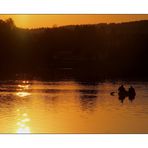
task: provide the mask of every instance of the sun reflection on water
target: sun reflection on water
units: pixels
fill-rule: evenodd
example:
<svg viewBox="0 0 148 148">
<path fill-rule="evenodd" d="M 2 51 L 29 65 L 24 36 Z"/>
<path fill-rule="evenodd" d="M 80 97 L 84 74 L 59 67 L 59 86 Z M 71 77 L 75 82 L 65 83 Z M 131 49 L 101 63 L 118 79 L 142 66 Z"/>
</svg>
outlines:
<svg viewBox="0 0 148 148">
<path fill-rule="evenodd" d="M 20 111 L 21 110 L 17 109 L 18 115 L 19 116 L 17 124 L 17 129 L 16 133 L 31 133 L 30 127 L 29 126 L 30 118 L 29 118 L 27 113 L 20 113 Z"/>
<path fill-rule="evenodd" d="M 17 110 L 17 117 L 18 115 L 17 120 L 16 126 L 17 124 L 17 129 L 16 133 L 31 133 L 31 131 L 29 125 L 30 119 L 27 112 L 21 109 L 17 109 L 16 112 Z M 26 97 L 32 94 L 28 92 L 29 86 L 31 85 L 27 84 L 30 82 L 26 81 L 22 81 L 22 83 L 18 84 L 18 92 L 16 92 L 16 95 L 19 97 Z"/>
<path fill-rule="evenodd" d="M 30 92 L 29 94 L 28 90 L 30 86 L 28 83 L 30 82 L 28 81 L 22 81 L 22 83 L 20 84 L 18 84 L 18 92 L 15 94 L 20 97 L 25 97 L 30 95 Z"/>
<path fill-rule="evenodd" d="M 23 85 L 19 84 L 18 86 L 19 88 L 28 89 L 29 87 L 29 85 Z"/>
<path fill-rule="evenodd" d="M 30 95 L 30 93 L 28 92 L 17 92 L 16 95 L 20 97 L 25 97 Z"/>
</svg>

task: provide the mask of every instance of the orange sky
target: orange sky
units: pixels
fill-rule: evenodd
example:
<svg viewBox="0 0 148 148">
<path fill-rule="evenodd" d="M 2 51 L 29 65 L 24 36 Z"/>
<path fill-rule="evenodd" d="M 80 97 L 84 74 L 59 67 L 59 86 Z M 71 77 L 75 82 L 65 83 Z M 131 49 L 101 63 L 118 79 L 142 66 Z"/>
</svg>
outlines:
<svg viewBox="0 0 148 148">
<path fill-rule="evenodd" d="M 148 15 L 0 15 L 0 19 L 6 19 L 11 17 L 14 21 L 16 25 L 16 26 L 26 28 L 30 28 L 47 27 L 51 27 L 54 25 L 60 26 L 64 25 L 79 24 L 88 24 L 101 23 L 108 22 L 106 23 L 115 22 L 123 22 L 139 20 L 148 20 Z"/>
</svg>

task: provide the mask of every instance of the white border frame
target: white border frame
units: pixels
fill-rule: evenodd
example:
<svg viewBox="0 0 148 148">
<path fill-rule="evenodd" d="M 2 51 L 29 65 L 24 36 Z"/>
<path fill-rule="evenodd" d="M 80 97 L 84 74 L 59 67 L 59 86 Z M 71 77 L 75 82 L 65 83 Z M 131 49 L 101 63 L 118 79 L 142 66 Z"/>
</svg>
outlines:
<svg viewBox="0 0 148 148">
<path fill-rule="evenodd" d="M 148 14 L 148 0 L 123 0 L 125 1 L 117 0 L 0 0 L 0 14 Z M 5 148 L 9 147 L 22 148 L 31 147 L 40 148 L 49 147 L 56 148 L 60 147 L 69 148 L 78 148 L 76 147 L 84 148 L 82 147 L 88 148 L 92 147 L 93 148 L 97 147 L 106 148 L 111 148 L 109 147 L 118 148 L 126 148 L 124 147 L 140 148 L 138 147 L 147 148 L 148 146 L 148 137 L 146 134 L 142 135 L 96 135 L 98 134 L 90 135 L 46 135 L 15 135 L 17 134 L 11 135 L 6 135 L 0 134 L 0 146 L 3 146 Z"/>
<path fill-rule="evenodd" d="M 140 148 L 138 147 L 146 148 L 148 147 L 147 140 L 147 135 L 121 135 L 123 134 L 117 135 L 111 135 L 113 134 L 107 135 L 105 134 L 101 135 L 95 135 L 97 134 L 91 135 L 80 135 L 82 134 L 76 135 L 72 135 L 65 134 L 67 135 L 60 134 L 62 135 L 57 134 L 53 134 L 47 135 L 48 134 L 42 135 L 35 135 L 33 134 L 29 135 L 23 134 L 25 135 L 22 134 L 18 135 L 0 135 L 0 145 L 5 147 L 5 148 L 9 147 L 20 148 L 30 148 L 28 147 L 35 148 L 50 148 L 48 147 L 55 148 L 62 148 L 60 147 L 67 148 L 99 148 L 97 147 L 104 148 L 126 148 L 130 147 L 135 148 Z"/>
<path fill-rule="evenodd" d="M 148 13 L 148 1 L 146 0 L 0 0 L 0 14 L 17 14 L 15 13 L 24 14 L 143 14 Z"/>
</svg>

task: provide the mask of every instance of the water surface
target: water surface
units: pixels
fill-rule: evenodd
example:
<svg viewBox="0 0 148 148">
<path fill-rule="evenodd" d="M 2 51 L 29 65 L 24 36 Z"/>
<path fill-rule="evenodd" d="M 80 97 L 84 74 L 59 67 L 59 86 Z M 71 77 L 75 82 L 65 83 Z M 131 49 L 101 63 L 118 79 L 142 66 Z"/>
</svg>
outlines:
<svg viewBox="0 0 148 148">
<path fill-rule="evenodd" d="M 72 81 L 47 82 L 37 81 L 8 81 L 6 82 L 2 81 L 0 87 L 0 133 L 148 133 L 148 82 L 112 82 L 90 83 L 83 82 L 83 83 Z M 110 92 L 117 90 L 120 84 L 124 83 L 127 90 L 130 85 L 132 85 L 136 88 L 136 95 L 135 99 L 129 99 L 128 97 L 123 100 L 119 100 L 117 93 L 113 96 L 110 95 Z"/>
</svg>

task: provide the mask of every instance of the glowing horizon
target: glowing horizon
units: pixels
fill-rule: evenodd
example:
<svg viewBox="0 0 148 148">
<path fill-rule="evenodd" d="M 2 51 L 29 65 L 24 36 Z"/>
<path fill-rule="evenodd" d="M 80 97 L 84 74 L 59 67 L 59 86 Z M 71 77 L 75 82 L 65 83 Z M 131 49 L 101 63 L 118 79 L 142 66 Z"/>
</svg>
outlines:
<svg viewBox="0 0 148 148">
<path fill-rule="evenodd" d="M 98 15 L 94 14 L 96 15 L 0 15 L 0 19 L 5 20 L 9 18 L 12 18 L 17 27 L 26 28 L 32 28 L 49 27 L 53 27 L 54 25 L 59 26 L 71 25 L 84 24 L 89 24 L 106 23 L 117 23 L 134 21 L 143 20 L 148 20 L 148 15 Z"/>
</svg>

